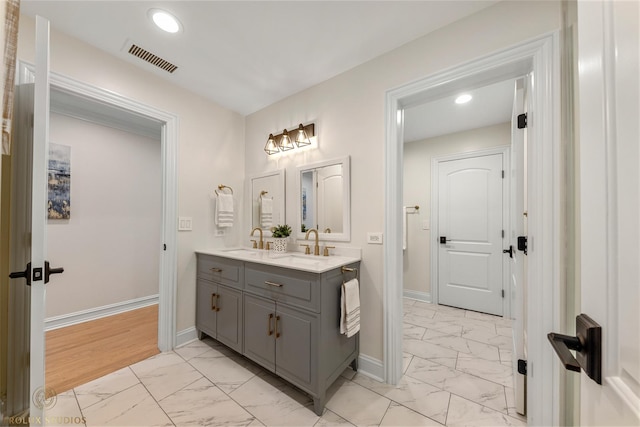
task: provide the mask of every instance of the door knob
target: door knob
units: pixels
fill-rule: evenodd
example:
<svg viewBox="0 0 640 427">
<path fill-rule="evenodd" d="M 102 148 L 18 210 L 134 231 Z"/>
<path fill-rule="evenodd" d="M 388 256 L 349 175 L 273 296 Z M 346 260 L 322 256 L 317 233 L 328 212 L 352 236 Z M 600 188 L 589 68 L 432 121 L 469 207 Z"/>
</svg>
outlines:
<svg viewBox="0 0 640 427">
<path fill-rule="evenodd" d="M 549 333 L 548 338 L 557 355 L 558 355 L 566 369 L 578 372 L 582 369 L 591 378 L 600 385 L 601 383 L 602 347 L 602 327 L 585 314 L 581 314 L 576 317 L 576 337 L 554 333 Z M 570 350 L 576 351 L 576 357 L 573 356 Z"/>
<path fill-rule="evenodd" d="M 511 259 L 512 258 L 513 258 L 514 249 L 512 245 L 510 245 L 509 249 L 503 249 L 503 253 L 508 253 Z"/>
<path fill-rule="evenodd" d="M 28 263 L 25 270 L 21 272 L 13 272 L 9 274 L 9 277 L 13 279 L 18 278 L 25 278 L 27 286 L 31 286 L 31 263 Z"/>
<path fill-rule="evenodd" d="M 49 279 L 51 275 L 56 274 L 61 274 L 64 272 L 64 268 L 61 267 L 57 268 L 50 268 L 50 263 L 47 261 L 45 261 L 45 275 L 44 280 L 45 284 L 49 282 Z"/>
<path fill-rule="evenodd" d="M 449 239 L 447 239 L 446 236 L 440 236 L 440 244 L 447 244 L 445 243 L 451 240 Z"/>
</svg>

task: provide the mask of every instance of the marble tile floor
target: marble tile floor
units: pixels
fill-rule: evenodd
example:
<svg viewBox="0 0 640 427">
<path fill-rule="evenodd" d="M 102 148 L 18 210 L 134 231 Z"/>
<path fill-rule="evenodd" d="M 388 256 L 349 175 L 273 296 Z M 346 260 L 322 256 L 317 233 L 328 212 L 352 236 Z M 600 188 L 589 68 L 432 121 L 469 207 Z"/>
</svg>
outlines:
<svg viewBox="0 0 640 427">
<path fill-rule="evenodd" d="M 58 419 L 61 425 L 112 426 L 429 426 L 526 426 L 526 419 L 516 414 L 513 403 L 511 352 L 511 321 L 499 317 L 406 299 L 404 303 L 404 376 L 398 385 L 393 386 L 378 382 L 360 373 L 347 369 L 330 388 L 325 411 L 321 417 L 314 414 L 312 400 L 305 394 L 248 360 L 210 339 L 188 343 L 172 352 L 160 354 L 58 395 L 57 402 L 46 414 L 53 426 Z"/>
</svg>

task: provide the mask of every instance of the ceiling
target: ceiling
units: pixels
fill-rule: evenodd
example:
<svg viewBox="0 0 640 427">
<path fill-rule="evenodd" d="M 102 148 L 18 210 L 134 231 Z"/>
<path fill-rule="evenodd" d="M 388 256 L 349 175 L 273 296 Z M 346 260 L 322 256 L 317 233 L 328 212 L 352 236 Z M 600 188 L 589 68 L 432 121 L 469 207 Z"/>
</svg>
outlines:
<svg viewBox="0 0 640 427">
<path fill-rule="evenodd" d="M 346 71 L 424 35 L 494 4 L 496 0 L 418 1 L 262 1 L 95 1 L 21 0 L 21 12 L 30 16 L 41 15 L 49 19 L 53 28 L 79 39 L 241 114 L 246 115 Z M 181 22 L 184 31 L 175 34 L 164 33 L 156 27 L 146 15 L 151 8 L 162 8 L 174 14 Z M 179 67 L 171 74 L 133 56 L 127 52 L 132 42 Z"/>
<path fill-rule="evenodd" d="M 515 88 L 515 79 L 510 79 L 475 89 L 462 92 L 455 93 L 440 99 L 410 108 L 406 109 L 404 113 L 404 143 L 412 142 L 447 134 L 469 130 L 501 123 L 509 122 L 511 118 Z M 465 104 L 456 104 L 455 99 L 462 93 L 472 95 L 472 100 Z"/>
</svg>

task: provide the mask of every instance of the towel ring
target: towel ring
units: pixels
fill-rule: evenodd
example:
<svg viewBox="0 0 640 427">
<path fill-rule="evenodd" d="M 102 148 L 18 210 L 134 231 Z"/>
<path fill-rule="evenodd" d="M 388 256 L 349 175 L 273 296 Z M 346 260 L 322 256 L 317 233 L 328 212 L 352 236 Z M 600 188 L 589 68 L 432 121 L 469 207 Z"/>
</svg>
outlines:
<svg viewBox="0 0 640 427">
<path fill-rule="evenodd" d="M 228 189 L 232 195 L 233 193 L 233 189 L 231 187 L 221 184 L 219 186 L 218 184 L 218 189 L 222 191 L 225 189 Z M 219 194 L 217 190 L 216 189 L 215 192 L 218 196 Z"/>
</svg>

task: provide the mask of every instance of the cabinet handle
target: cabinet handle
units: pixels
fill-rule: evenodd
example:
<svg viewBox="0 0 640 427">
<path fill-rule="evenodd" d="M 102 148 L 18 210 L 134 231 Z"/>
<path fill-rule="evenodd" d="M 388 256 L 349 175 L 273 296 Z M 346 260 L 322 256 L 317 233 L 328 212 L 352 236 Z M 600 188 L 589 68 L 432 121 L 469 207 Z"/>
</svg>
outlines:
<svg viewBox="0 0 640 427">
<path fill-rule="evenodd" d="M 216 309 L 215 301 L 217 297 L 217 295 L 216 293 L 212 293 L 211 296 L 211 310 L 215 311 Z"/>
<path fill-rule="evenodd" d="M 280 319 L 280 316 L 276 316 L 275 321 L 275 335 L 276 339 L 280 337 L 281 334 L 278 331 L 278 323 Z"/>
<path fill-rule="evenodd" d="M 284 285 L 268 281 L 263 282 L 267 285 L 273 286 L 276 287 L 281 287 Z"/>
<path fill-rule="evenodd" d="M 267 335 L 270 336 L 274 333 L 273 332 L 271 329 L 271 319 L 273 319 L 273 313 L 270 313 L 268 316 L 268 331 Z"/>
<path fill-rule="evenodd" d="M 219 268 L 215 267 L 214 267 L 209 270 L 215 273 L 221 273 L 223 270 Z"/>
<path fill-rule="evenodd" d="M 220 294 L 216 294 L 216 306 L 215 310 L 216 312 L 220 311 L 219 302 Z"/>
</svg>

